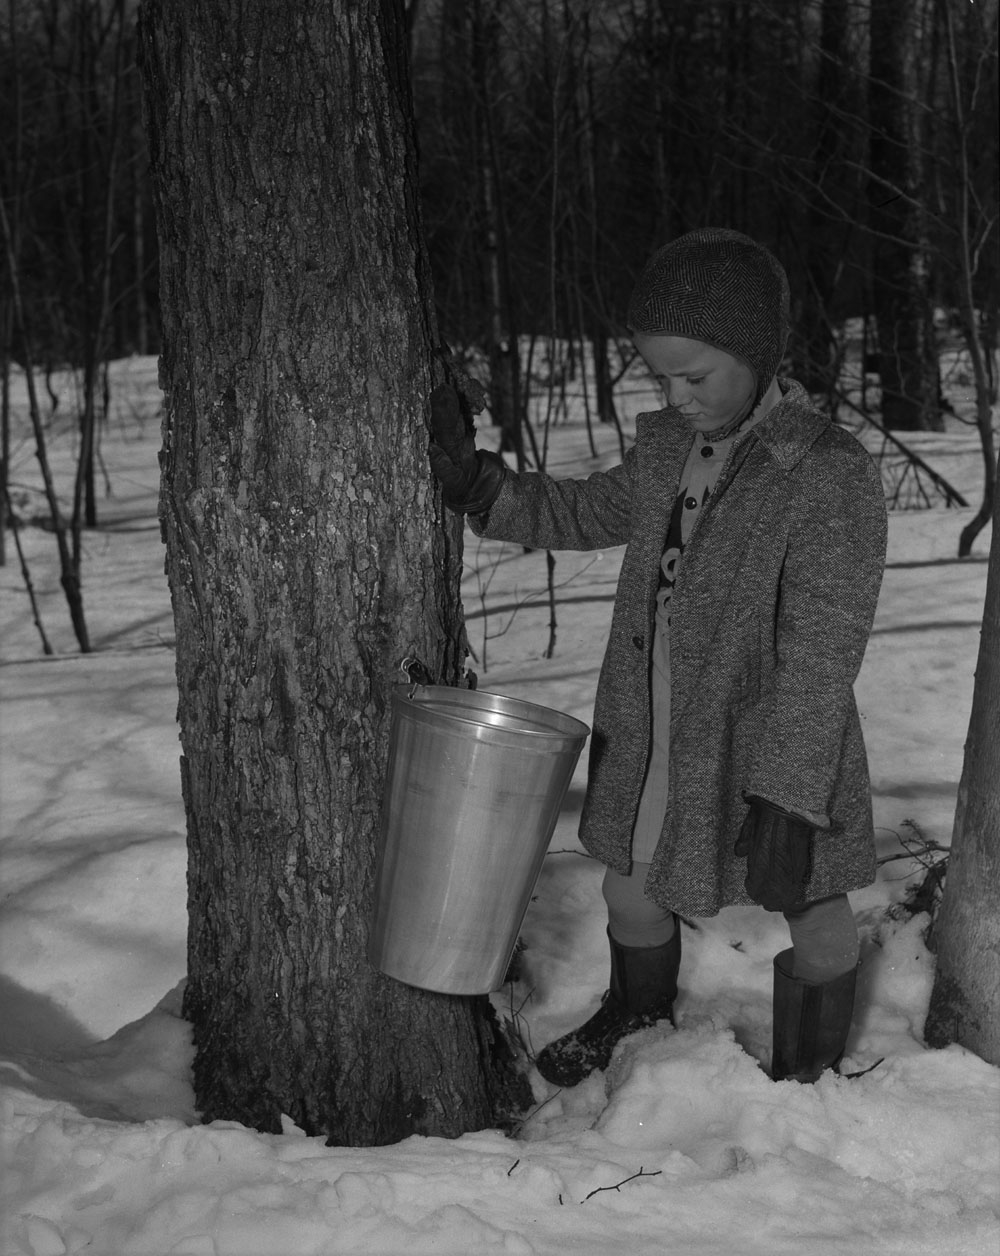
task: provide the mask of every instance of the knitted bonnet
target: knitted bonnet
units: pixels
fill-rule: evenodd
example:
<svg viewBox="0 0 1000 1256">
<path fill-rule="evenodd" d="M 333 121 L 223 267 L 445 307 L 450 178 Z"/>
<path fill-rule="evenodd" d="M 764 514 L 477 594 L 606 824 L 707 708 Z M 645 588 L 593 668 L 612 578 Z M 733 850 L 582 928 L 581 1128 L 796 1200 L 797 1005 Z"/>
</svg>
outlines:
<svg viewBox="0 0 1000 1256">
<path fill-rule="evenodd" d="M 708 343 L 744 361 L 756 375 L 758 399 L 770 383 L 782 360 L 788 332 L 789 294 L 787 279 L 781 264 L 769 251 L 746 235 L 728 229 L 708 228 L 687 233 L 658 250 L 647 263 L 632 293 L 628 311 L 629 328 L 636 333 L 673 335 Z"/>
</svg>

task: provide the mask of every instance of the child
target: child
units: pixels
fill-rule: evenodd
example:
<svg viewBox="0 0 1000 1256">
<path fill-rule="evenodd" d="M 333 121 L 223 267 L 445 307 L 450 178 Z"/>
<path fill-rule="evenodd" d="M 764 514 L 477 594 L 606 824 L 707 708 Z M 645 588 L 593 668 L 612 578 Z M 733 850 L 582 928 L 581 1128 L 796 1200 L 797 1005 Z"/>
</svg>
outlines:
<svg viewBox="0 0 1000 1256">
<path fill-rule="evenodd" d="M 434 390 L 430 462 L 449 508 L 468 514 L 475 533 L 536 548 L 589 549 L 625 544 L 610 634 L 598 685 L 580 841 L 603 864 L 611 964 L 610 988 L 592 1019 L 542 1050 L 535 1063 L 546 1080 L 569 1087 L 606 1064 L 622 1036 L 672 1015 L 682 948 L 676 916 L 708 916 L 728 905 L 753 902 L 786 916 L 793 946 L 775 957 L 772 1077 L 812 1081 L 842 1056 L 853 1010 L 859 939 L 846 893 L 875 879 L 875 855 L 867 759 L 852 689 L 870 633 L 885 560 L 886 518 L 880 475 L 861 445 L 814 408 L 800 384 L 777 376 L 787 338 L 788 286 L 782 266 L 763 246 L 734 231 L 705 228 L 680 237 L 653 255 L 635 286 L 627 314 L 635 345 L 665 392 L 666 408 L 637 417 L 635 442 L 620 465 L 582 480 L 556 480 L 542 473 L 513 473 L 496 454 L 477 450 L 451 389 Z"/>
</svg>

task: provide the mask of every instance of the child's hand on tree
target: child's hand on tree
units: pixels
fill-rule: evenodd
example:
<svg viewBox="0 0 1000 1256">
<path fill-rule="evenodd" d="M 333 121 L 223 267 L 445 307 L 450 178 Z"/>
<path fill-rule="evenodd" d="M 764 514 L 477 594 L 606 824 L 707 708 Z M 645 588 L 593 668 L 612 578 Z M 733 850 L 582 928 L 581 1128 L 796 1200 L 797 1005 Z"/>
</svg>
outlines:
<svg viewBox="0 0 1000 1256">
<path fill-rule="evenodd" d="M 466 422 L 457 392 L 448 385 L 438 385 L 431 394 L 431 425 L 432 439 L 428 451 L 432 470 L 442 487 L 443 500 L 450 509 L 459 513 L 483 514 L 488 511 L 500 491 L 506 472 L 502 459 L 494 452 L 477 450 L 474 439 L 475 428 Z"/>
</svg>

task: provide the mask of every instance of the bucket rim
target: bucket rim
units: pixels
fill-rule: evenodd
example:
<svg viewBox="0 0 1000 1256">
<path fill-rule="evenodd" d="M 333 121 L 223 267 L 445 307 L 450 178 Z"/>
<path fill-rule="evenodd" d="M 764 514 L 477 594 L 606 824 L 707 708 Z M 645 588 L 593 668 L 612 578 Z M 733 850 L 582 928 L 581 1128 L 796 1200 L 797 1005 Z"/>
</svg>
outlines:
<svg viewBox="0 0 1000 1256">
<path fill-rule="evenodd" d="M 422 705 L 415 697 L 415 690 L 423 692 L 439 691 L 458 696 L 458 703 L 451 703 L 454 708 L 448 712 L 449 717 L 479 727 L 484 727 L 471 711 L 467 714 L 461 710 L 461 703 L 467 700 L 474 707 L 477 696 L 492 698 L 540 713 L 549 717 L 556 716 L 563 724 L 564 728 L 526 728 L 516 730 L 519 736 L 534 737 L 545 739 L 575 737 L 589 738 L 592 730 L 586 723 L 567 713 L 526 699 L 516 698 L 488 689 L 464 689 L 457 686 L 439 685 L 399 685 L 392 694 L 393 704 L 406 705 L 412 704 L 413 708 L 430 714 L 434 713 L 430 704 Z"/>
</svg>

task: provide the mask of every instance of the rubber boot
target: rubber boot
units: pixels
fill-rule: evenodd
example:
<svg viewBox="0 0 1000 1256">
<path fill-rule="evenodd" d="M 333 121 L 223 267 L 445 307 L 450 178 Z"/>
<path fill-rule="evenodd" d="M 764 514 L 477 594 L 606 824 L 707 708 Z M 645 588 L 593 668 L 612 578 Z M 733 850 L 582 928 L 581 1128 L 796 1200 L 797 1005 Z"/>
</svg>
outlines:
<svg viewBox="0 0 1000 1256">
<path fill-rule="evenodd" d="M 662 1019 L 673 1021 L 673 1003 L 677 996 L 677 978 L 681 955 L 680 923 L 667 943 L 651 948 L 626 947 L 620 944 L 608 933 L 611 957 L 611 983 L 597 1012 L 583 1025 L 546 1046 L 536 1059 L 536 1066 L 544 1079 L 562 1087 L 575 1086 L 596 1070 L 606 1068 L 617 1043 L 627 1035 Z"/>
<path fill-rule="evenodd" d="M 795 978 L 792 974 L 793 949 L 788 949 L 774 957 L 774 966 L 772 1078 L 777 1081 L 787 1079 L 808 1083 L 815 1082 L 825 1069 L 836 1068 L 843 1055 L 852 1020 L 857 972 L 856 967 L 826 982 L 814 983 Z"/>
</svg>

